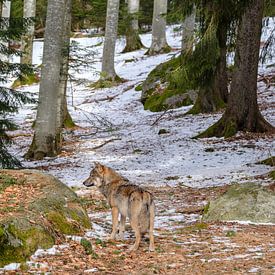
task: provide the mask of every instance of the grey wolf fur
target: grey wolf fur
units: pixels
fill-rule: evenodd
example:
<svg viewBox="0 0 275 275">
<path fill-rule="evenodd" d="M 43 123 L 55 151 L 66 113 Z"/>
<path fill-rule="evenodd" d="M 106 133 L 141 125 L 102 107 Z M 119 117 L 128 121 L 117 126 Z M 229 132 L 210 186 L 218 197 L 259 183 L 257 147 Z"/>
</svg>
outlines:
<svg viewBox="0 0 275 275">
<path fill-rule="evenodd" d="M 112 232 L 110 236 L 111 239 L 115 239 L 117 233 L 118 223 L 118 217 L 120 213 L 119 236 L 122 240 L 124 236 L 126 217 L 129 217 L 130 223 L 135 235 L 135 242 L 130 250 L 137 250 L 140 244 L 141 238 L 141 234 L 149 232 L 149 251 L 154 251 L 154 240 L 153 231 L 154 227 L 155 207 L 152 194 L 149 192 L 136 185 L 132 184 L 112 169 L 99 163 L 95 163 L 95 167 L 91 172 L 89 177 L 85 180 L 83 184 L 88 187 L 95 185 L 106 198 L 112 210 Z"/>
</svg>

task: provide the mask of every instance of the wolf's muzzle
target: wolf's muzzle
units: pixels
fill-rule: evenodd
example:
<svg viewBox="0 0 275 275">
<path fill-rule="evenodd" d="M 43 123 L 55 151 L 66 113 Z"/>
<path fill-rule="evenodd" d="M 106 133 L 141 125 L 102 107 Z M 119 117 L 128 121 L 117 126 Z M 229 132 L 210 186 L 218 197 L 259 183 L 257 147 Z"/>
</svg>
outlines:
<svg viewBox="0 0 275 275">
<path fill-rule="evenodd" d="M 86 187 L 90 187 L 96 185 L 94 183 L 89 181 L 89 179 L 85 180 L 83 183 Z"/>
</svg>

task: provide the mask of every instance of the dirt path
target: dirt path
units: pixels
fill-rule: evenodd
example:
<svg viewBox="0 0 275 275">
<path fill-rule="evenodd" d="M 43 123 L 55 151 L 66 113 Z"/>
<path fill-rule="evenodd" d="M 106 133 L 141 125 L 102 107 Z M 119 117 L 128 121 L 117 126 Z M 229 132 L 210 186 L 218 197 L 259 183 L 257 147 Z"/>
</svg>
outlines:
<svg viewBox="0 0 275 275">
<path fill-rule="evenodd" d="M 267 225 L 249 225 L 233 223 L 205 223 L 201 221 L 201 214 L 208 198 L 213 198 L 226 191 L 226 187 L 222 187 L 202 189 L 195 189 L 179 186 L 175 188 L 167 187 L 149 189 L 155 194 L 157 208 L 156 227 L 156 250 L 153 254 L 148 252 L 148 240 L 143 240 L 139 252 L 126 252 L 133 241 L 133 233 L 128 234 L 125 241 L 107 241 L 106 236 L 110 231 L 111 224 L 110 219 L 110 212 L 105 202 L 97 192 L 86 194 L 84 201 L 89 210 L 93 225 L 93 230 L 85 235 L 92 242 L 93 252 L 88 256 L 83 246 L 79 244 L 78 237 L 54 249 L 50 250 L 47 254 L 32 257 L 32 265 L 22 267 L 27 269 L 19 272 L 25 274 L 44 272 L 50 272 L 50 274 L 90 274 L 94 273 L 101 274 L 249 274 L 275 274 L 275 226 Z M 8 272 L 6 274 L 19 274 L 14 272 Z M 51 250 L 54 256 L 48 254 Z"/>
</svg>

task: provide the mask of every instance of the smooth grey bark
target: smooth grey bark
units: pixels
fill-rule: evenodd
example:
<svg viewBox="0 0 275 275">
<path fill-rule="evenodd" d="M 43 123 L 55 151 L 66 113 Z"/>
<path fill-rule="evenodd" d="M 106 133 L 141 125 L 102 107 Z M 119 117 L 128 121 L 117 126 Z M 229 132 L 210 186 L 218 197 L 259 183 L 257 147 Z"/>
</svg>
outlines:
<svg viewBox="0 0 275 275">
<path fill-rule="evenodd" d="M 70 120 L 70 123 L 74 124 L 73 123 L 71 117 L 68 112 L 67 103 L 67 92 L 66 94 L 67 88 L 68 77 L 69 65 L 70 41 L 71 29 L 71 20 L 72 4 L 72 0 L 66 0 L 67 2 L 66 8 L 64 16 L 64 30 L 63 34 L 62 57 L 62 63 L 60 75 L 59 90 L 58 95 L 57 108 L 58 106 L 57 115 L 57 124 L 58 132 L 61 132 L 64 125 L 65 123 L 66 125 L 66 120 Z"/>
<path fill-rule="evenodd" d="M 4 0 L 2 4 L 1 15 L 2 17 L 5 21 L 3 25 L 3 26 L 0 27 L 4 30 L 8 28 L 8 22 L 10 17 L 11 9 L 11 1 Z M 6 55 L 1 53 L 0 56 L 1 61 L 5 62 L 9 62 L 9 56 Z M 4 47 L 8 48 L 8 42 L 6 41 L 1 41 L 1 45 L 2 43 Z"/>
<path fill-rule="evenodd" d="M 166 26 L 167 4 L 167 0 L 154 0 L 153 22 L 152 23 L 152 41 L 151 46 L 148 52 L 149 55 L 152 55 L 160 53 L 169 51 L 170 49 L 167 43 L 166 36 Z"/>
<path fill-rule="evenodd" d="M 61 133 L 59 127 L 57 127 L 58 115 L 58 104 L 60 81 L 60 75 L 62 64 L 62 58 L 63 38 L 64 28 L 65 8 L 68 0 L 49 0 L 48 2 L 44 44 L 40 86 L 39 95 L 39 99 L 35 127 L 35 131 L 32 144 L 26 156 L 27 158 L 40 159 L 44 158 L 46 156 L 54 156 L 59 152 L 60 148 Z"/>
<path fill-rule="evenodd" d="M 128 25 L 126 31 L 126 44 L 125 48 L 122 52 L 128 52 L 132 51 L 137 50 L 143 47 L 141 40 L 139 36 L 139 31 L 138 16 L 140 4 L 140 0 L 128 0 L 127 4 L 128 6 L 128 14 L 129 20 Z"/>
<path fill-rule="evenodd" d="M 24 0 L 23 17 L 26 19 L 32 19 L 31 23 L 30 21 L 28 27 L 26 34 L 22 37 L 21 48 L 22 54 L 21 59 L 21 63 L 24 64 L 32 64 L 33 43 L 34 34 L 35 28 L 34 20 L 36 13 L 36 0 Z"/>
<path fill-rule="evenodd" d="M 101 79 L 108 79 L 115 80 L 116 76 L 116 74 L 114 66 L 115 46 L 117 37 L 118 19 L 119 13 L 119 0 L 108 0 L 107 9 L 106 23 L 105 30 L 105 38 L 103 52 L 102 64 Z"/>
<path fill-rule="evenodd" d="M 191 14 L 187 16 L 186 17 L 183 22 L 182 27 L 182 42 L 181 49 L 182 53 L 184 53 L 190 49 L 194 48 L 193 47 L 193 42 L 195 25 L 196 11 L 196 10 L 195 6 L 194 6 Z"/>
</svg>

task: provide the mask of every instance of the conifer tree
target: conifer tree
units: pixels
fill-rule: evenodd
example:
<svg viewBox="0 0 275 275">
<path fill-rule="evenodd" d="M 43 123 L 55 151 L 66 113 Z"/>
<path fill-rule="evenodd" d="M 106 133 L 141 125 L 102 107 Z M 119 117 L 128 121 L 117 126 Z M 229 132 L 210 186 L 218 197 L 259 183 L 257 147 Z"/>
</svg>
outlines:
<svg viewBox="0 0 275 275">
<path fill-rule="evenodd" d="M 12 55 L 20 55 L 20 52 L 15 49 L 10 49 L 8 46 L 9 41 L 15 40 L 19 40 L 21 36 L 25 32 L 28 22 L 19 18 L 15 18 L 11 17 L 9 21 L 4 17 L 0 17 L 0 24 L 1 28 L 0 35 L 0 83 L 3 85 L 0 85 L 0 167 L 5 168 L 11 168 L 20 166 L 20 163 L 16 157 L 11 155 L 8 151 L 8 145 L 12 142 L 7 132 L 16 129 L 17 125 L 12 120 L 12 114 L 16 113 L 22 104 L 31 103 L 36 102 L 26 93 L 19 92 L 9 88 L 4 84 L 7 83 L 9 77 L 19 77 L 32 71 L 32 68 L 26 65 L 17 64 L 8 62 L 7 56 Z"/>
<path fill-rule="evenodd" d="M 264 9 L 264 0 L 250 0 L 244 8 L 243 14 L 238 26 L 238 30 L 235 57 L 235 66 L 230 91 L 228 104 L 225 112 L 220 120 L 200 135 L 198 137 L 222 136 L 229 137 L 236 134 L 237 131 L 260 132 L 275 132 L 274 127 L 264 119 L 259 110 L 257 99 L 257 82 L 259 55 L 263 13 Z"/>
</svg>

